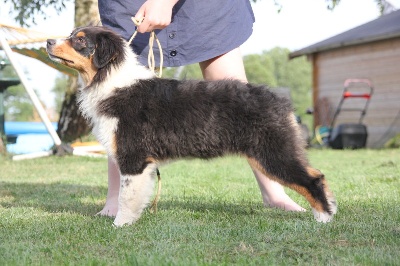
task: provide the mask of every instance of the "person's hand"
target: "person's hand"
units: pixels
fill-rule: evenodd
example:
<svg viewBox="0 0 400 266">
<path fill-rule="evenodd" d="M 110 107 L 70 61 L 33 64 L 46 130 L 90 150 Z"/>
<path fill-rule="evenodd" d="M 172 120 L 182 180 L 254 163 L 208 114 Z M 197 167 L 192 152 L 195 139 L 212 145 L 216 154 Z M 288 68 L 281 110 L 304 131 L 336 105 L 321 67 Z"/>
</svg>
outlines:
<svg viewBox="0 0 400 266">
<path fill-rule="evenodd" d="M 137 27 L 137 31 L 141 33 L 148 32 L 157 29 L 162 29 L 166 27 L 171 23 L 172 11 L 173 7 L 178 0 L 147 0 L 141 7 L 135 15 L 135 19 L 138 21 L 142 21 L 142 23 Z"/>
</svg>

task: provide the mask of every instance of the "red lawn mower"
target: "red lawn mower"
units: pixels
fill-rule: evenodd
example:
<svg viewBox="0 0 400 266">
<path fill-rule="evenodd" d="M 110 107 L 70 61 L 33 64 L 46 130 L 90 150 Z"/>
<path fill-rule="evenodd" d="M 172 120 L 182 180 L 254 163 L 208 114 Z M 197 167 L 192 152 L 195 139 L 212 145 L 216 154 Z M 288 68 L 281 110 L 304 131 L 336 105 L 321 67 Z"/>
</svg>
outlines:
<svg viewBox="0 0 400 266">
<path fill-rule="evenodd" d="M 362 123 L 366 113 L 373 91 L 373 86 L 370 80 L 366 79 L 346 79 L 344 83 L 344 90 L 342 96 L 331 123 L 329 130 L 328 145 L 334 149 L 352 149 L 365 148 L 368 134 L 366 125 Z M 346 123 L 335 126 L 336 119 L 342 111 L 351 112 L 362 112 L 358 122 L 359 123 Z M 353 99 L 358 99 L 366 100 L 362 108 L 343 107 L 344 102 Z M 359 101 L 358 105 L 363 105 Z"/>
</svg>

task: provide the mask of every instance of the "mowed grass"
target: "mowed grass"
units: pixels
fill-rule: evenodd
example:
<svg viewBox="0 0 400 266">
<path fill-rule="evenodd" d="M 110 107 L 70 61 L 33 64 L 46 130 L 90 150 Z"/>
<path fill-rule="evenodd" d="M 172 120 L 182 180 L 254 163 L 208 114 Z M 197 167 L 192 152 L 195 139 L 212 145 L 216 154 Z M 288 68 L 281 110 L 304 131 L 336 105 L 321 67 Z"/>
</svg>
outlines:
<svg viewBox="0 0 400 266">
<path fill-rule="evenodd" d="M 112 227 L 112 218 L 94 216 L 103 206 L 107 189 L 106 160 L 80 157 L 52 157 L 15 162 L 0 156 L 0 265 L 329 265 L 400 265 L 400 150 L 350 150 L 346 151 L 324 150 L 309 150 L 309 156 L 313 166 L 323 171 L 337 199 L 339 208 L 333 222 L 326 224 L 317 223 L 313 218 L 308 204 L 300 195 L 288 190 L 289 195 L 309 211 L 303 213 L 287 212 L 263 207 L 259 190 L 249 167 L 244 159 L 239 157 L 219 158 L 211 161 L 191 160 L 175 162 L 160 168 L 163 188 L 157 214 L 152 214 L 147 210 L 135 225 L 118 228 Z"/>
</svg>

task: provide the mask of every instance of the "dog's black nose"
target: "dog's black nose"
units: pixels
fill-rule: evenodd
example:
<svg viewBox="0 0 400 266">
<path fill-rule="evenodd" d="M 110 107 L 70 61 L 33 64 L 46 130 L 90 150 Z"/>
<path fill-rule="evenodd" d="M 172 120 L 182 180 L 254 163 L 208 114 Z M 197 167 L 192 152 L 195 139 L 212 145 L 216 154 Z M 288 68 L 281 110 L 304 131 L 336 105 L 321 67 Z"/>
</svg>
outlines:
<svg viewBox="0 0 400 266">
<path fill-rule="evenodd" d="M 47 47 L 51 47 L 52 46 L 56 43 L 56 40 L 54 39 L 47 39 Z"/>
</svg>

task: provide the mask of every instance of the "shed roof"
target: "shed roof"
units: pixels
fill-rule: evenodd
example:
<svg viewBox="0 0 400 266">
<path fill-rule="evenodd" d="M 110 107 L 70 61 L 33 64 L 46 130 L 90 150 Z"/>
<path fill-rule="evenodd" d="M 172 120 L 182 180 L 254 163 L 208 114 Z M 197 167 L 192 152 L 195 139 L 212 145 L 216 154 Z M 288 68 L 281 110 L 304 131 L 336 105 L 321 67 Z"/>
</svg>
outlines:
<svg viewBox="0 0 400 266">
<path fill-rule="evenodd" d="M 337 35 L 317 43 L 293 52 L 289 56 L 291 59 L 299 56 L 312 54 L 318 52 L 330 50 L 342 47 L 367 43 L 375 41 L 383 40 L 400 37 L 400 10 L 398 10 L 385 15 L 384 15 L 374 20 L 359 26 Z"/>
</svg>

